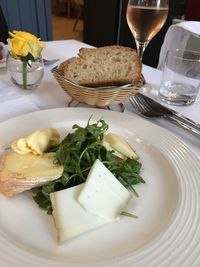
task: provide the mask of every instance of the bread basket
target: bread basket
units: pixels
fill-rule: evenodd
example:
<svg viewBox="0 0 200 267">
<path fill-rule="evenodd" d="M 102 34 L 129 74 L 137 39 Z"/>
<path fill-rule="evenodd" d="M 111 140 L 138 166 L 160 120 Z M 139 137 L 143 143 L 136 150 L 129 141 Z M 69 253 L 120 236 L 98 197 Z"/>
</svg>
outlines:
<svg viewBox="0 0 200 267">
<path fill-rule="evenodd" d="M 100 87 L 95 87 L 95 88 L 83 86 L 74 83 L 68 80 L 64 77 L 64 69 L 66 62 L 66 60 L 59 65 L 55 67 L 51 70 L 55 78 L 64 91 L 72 97 L 72 99 L 77 100 L 78 102 L 87 104 L 91 106 L 96 106 L 100 107 L 105 106 L 117 104 L 121 103 L 125 101 L 132 95 L 136 94 L 140 88 L 142 83 L 134 85 L 133 84 L 127 85 L 118 86 Z M 142 76 L 141 79 L 142 81 Z"/>
</svg>

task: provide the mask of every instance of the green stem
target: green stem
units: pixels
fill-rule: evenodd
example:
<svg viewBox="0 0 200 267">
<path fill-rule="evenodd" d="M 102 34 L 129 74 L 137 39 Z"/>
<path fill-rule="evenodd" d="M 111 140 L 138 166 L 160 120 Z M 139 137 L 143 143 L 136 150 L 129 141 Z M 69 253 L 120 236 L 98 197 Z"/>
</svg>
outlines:
<svg viewBox="0 0 200 267">
<path fill-rule="evenodd" d="M 23 69 L 22 74 L 23 86 L 22 84 L 23 89 L 27 89 L 27 63 L 28 62 L 24 61 L 22 63 Z"/>
<path fill-rule="evenodd" d="M 138 216 L 132 213 L 127 212 L 125 211 L 121 211 L 120 215 L 121 215 L 133 218 L 138 218 Z"/>
</svg>

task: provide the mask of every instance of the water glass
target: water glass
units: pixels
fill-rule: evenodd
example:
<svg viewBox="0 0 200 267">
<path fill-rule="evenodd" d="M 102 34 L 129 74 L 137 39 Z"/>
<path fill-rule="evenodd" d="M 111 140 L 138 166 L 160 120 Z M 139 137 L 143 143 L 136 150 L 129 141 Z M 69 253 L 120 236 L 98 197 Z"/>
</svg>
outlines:
<svg viewBox="0 0 200 267">
<path fill-rule="evenodd" d="M 199 52 L 176 49 L 176 50 L 167 52 L 161 85 L 159 91 L 159 96 L 161 100 L 169 104 L 180 105 L 188 105 L 192 104 L 195 100 L 198 94 L 200 86 L 200 54 Z"/>
</svg>

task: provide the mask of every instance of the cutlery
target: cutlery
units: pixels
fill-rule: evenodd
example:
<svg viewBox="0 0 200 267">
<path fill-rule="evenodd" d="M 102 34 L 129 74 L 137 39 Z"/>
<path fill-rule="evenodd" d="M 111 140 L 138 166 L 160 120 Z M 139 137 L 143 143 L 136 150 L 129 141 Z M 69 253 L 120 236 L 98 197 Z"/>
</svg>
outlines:
<svg viewBox="0 0 200 267">
<path fill-rule="evenodd" d="M 58 59 L 49 59 L 43 58 L 44 65 L 51 65 L 57 62 L 58 61 L 60 60 Z"/>
<path fill-rule="evenodd" d="M 137 112 L 146 117 L 151 118 L 158 117 L 162 117 L 170 120 L 187 130 L 191 133 L 196 135 L 200 137 L 200 124 L 193 121 L 179 113 L 162 105 L 149 97 L 140 93 L 137 93 L 137 94 L 129 98 L 132 105 L 136 110 Z"/>
</svg>

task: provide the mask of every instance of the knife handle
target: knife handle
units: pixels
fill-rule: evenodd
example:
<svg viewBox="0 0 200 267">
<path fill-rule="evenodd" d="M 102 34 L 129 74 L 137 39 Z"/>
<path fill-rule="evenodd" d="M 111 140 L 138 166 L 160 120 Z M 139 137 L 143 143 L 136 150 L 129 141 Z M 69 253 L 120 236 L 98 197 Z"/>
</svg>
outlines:
<svg viewBox="0 0 200 267">
<path fill-rule="evenodd" d="M 193 120 L 191 124 L 190 119 L 189 122 L 187 118 L 182 118 L 182 115 L 181 117 L 173 114 L 173 115 L 166 117 L 171 120 L 180 126 L 184 128 L 184 129 L 197 136 L 200 137 L 200 128 L 197 123 L 193 124 Z"/>
<path fill-rule="evenodd" d="M 192 120 L 179 113 L 175 111 L 171 110 L 172 114 L 172 116 L 173 116 L 178 120 L 179 120 L 184 123 L 187 124 L 196 129 L 199 131 L 200 131 L 200 124 L 196 122 L 195 122 Z"/>
</svg>

